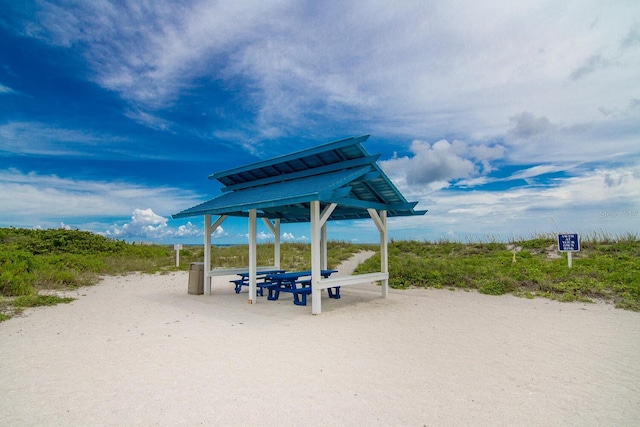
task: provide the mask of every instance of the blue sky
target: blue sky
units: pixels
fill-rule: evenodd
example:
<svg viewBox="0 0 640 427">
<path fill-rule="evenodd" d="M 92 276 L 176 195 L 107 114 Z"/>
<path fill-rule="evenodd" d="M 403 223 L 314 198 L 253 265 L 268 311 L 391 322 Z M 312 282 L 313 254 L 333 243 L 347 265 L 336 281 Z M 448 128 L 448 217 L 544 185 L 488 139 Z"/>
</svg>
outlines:
<svg viewBox="0 0 640 427">
<path fill-rule="evenodd" d="M 346 137 L 372 134 L 365 146 L 371 154 L 382 154 L 380 165 L 405 196 L 430 212 L 424 216 L 390 220 L 390 236 L 395 239 L 458 240 L 505 239 L 557 232 L 621 234 L 640 233 L 640 4 L 636 1 L 357 1 L 298 2 L 294 1 L 26 1 L 0 0 L 0 227 L 80 228 L 131 241 L 202 242 L 202 219 L 172 220 L 169 215 L 219 195 L 219 187 L 208 174 Z M 376 241 L 373 222 L 330 223 L 329 239 Z M 246 220 L 227 220 L 214 236 L 214 243 L 246 242 Z M 307 225 L 283 226 L 284 240 L 307 240 Z"/>
</svg>

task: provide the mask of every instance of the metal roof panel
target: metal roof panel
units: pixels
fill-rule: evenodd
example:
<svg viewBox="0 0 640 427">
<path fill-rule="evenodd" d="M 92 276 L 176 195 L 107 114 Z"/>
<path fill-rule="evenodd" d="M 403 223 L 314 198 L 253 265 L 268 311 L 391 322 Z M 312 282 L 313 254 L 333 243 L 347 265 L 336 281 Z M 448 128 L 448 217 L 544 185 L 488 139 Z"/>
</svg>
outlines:
<svg viewBox="0 0 640 427">
<path fill-rule="evenodd" d="M 223 194 L 213 199 L 175 214 L 173 218 L 196 216 L 207 214 L 245 216 L 249 209 L 259 209 L 258 215 L 273 218 L 280 218 L 282 222 L 292 222 L 309 221 L 309 203 L 314 200 L 338 203 L 338 207 L 333 212 L 330 219 L 348 219 L 369 218 L 367 208 L 388 210 L 388 216 L 422 215 L 427 211 L 414 211 L 415 203 L 409 203 L 389 179 L 376 162 L 380 155 L 372 156 L 361 145 L 370 135 L 345 139 L 210 175 L 209 179 L 216 179 L 224 185 Z"/>
</svg>

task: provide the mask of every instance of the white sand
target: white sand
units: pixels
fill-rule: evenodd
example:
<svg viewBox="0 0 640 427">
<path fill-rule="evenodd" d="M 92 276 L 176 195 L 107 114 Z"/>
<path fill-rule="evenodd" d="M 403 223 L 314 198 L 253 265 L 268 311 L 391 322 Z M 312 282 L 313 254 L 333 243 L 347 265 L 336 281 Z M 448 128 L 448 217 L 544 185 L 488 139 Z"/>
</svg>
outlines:
<svg viewBox="0 0 640 427">
<path fill-rule="evenodd" d="M 606 304 L 563 304 L 543 299 L 527 300 L 511 296 L 493 297 L 470 292 L 442 290 L 391 290 L 389 298 L 383 300 L 376 285 L 343 288 L 339 301 L 323 297 L 323 314 L 312 317 L 310 307 L 293 306 L 290 294 L 275 303 L 260 297 L 256 304 L 248 305 L 246 292 L 236 296 L 228 277 L 214 279 L 212 296 L 187 295 L 188 272 L 163 275 L 135 275 L 105 278 L 99 285 L 68 294 L 79 299 L 67 305 L 29 310 L 22 316 L 0 324 L 0 425 L 208 425 L 419 426 L 574 425 L 585 426 L 640 425 L 640 313 L 617 310 Z"/>
</svg>

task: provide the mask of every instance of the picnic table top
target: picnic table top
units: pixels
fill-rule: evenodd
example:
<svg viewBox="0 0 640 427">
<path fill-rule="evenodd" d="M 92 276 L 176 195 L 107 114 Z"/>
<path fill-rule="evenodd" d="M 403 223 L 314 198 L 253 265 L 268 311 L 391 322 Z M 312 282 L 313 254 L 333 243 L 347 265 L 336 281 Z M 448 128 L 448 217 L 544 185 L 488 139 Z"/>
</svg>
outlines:
<svg viewBox="0 0 640 427">
<path fill-rule="evenodd" d="M 300 277 L 311 276 L 312 274 L 311 270 L 305 270 L 303 271 L 291 272 L 279 273 L 267 274 L 267 278 L 274 280 L 295 280 Z M 321 275 L 325 277 L 329 276 L 333 273 L 337 272 L 337 270 L 321 270 Z"/>
<path fill-rule="evenodd" d="M 257 276 L 261 276 L 275 274 L 281 274 L 286 272 L 286 270 L 267 270 L 265 271 L 259 271 L 257 272 Z M 250 273 L 248 271 L 246 272 L 242 272 L 236 274 L 244 278 L 249 276 Z"/>
</svg>

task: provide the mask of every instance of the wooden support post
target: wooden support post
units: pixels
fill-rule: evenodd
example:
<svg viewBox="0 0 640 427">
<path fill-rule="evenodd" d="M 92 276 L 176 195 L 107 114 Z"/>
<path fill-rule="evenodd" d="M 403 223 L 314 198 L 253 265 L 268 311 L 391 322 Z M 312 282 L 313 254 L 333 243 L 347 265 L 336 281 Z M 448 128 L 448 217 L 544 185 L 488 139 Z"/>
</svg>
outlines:
<svg viewBox="0 0 640 427">
<path fill-rule="evenodd" d="M 281 264 L 280 231 L 280 218 L 275 219 L 275 223 L 274 228 L 275 228 L 274 237 L 274 265 L 276 269 L 280 269 Z"/>
<path fill-rule="evenodd" d="M 323 229 L 328 219 L 337 206 L 334 202 L 326 206 L 324 210 L 320 212 L 320 201 L 312 201 L 310 205 L 311 233 L 311 251 L 312 273 L 311 279 L 312 281 L 312 314 L 321 314 L 321 290 L 319 284 L 321 277 L 321 270 L 326 263 L 326 228 L 324 231 L 324 240 L 323 237 Z"/>
<path fill-rule="evenodd" d="M 381 269 L 381 273 L 388 273 L 388 248 L 387 215 L 387 211 L 383 209 L 380 213 L 380 217 L 383 229 L 380 233 L 380 247 Z M 386 279 L 381 281 L 382 293 L 382 297 L 387 299 L 389 288 L 388 279 Z"/>
<path fill-rule="evenodd" d="M 211 216 L 210 214 L 204 214 L 204 259 L 203 278 L 204 282 L 203 287 L 204 294 L 209 295 L 211 294 L 211 283 L 209 273 L 211 266 L 211 235 L 212 231 Z"/>
<path fill-rule="evenodd" d="M 256 280 L 257 271 L 257 213 L 256 209 L 249 209 L 249 222 L 248 226 L 249 230 L 249 301 L 250 304 L 257 300 L 257 278 Z"/>
<path fill-rule="evenodd" d="M 381 273 L 388 273 L 388 244 L 387 221 L 387 211 L 382 209 L 379 213 L 374 209 L 369 208 L 368 211 L 371 217 L 379 231 L 380 235 L 380 246 L 381 268 Z M 385 298 L 388 296 L 388 279 L 381 281 L 382 297 Z"/>
<path fill-rule="evenodd" d="M 321 257 L 321 269 L 327 269 L 328 262 L 327 259 L 327 230 L 326 223 L 324 223 L 321 228 L 321 232 L 320 241 L 321 249 L 320 253 Z"/>
<path fill-rule="evenodd" d="M 321 246 L 320 201 L 311 201 L 310 206 L 311 234 L 311 266 L 312 274 L 311 278 L 312 282 L 312 314 L 316 315 L 321 313 L 321 291 L 319 285 L 321 274 Z"/>
</svg>

